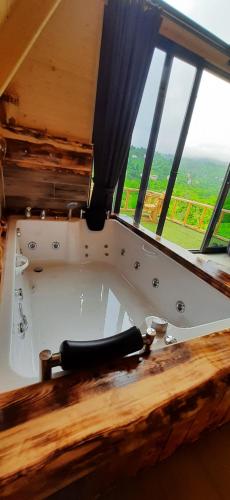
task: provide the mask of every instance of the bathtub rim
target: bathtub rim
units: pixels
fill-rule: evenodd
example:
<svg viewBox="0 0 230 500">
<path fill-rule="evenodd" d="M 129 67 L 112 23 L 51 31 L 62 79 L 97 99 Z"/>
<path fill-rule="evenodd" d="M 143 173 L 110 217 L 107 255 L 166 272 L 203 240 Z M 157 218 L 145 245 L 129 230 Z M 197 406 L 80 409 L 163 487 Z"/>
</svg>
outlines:
<svg viewBox="0 0 230 500">
<path fill-rule="evenodd" d="M 134 222 L 132 223 L 131 219 L 127 216 L 123 216 L 116 214 L 112 214 L 111 218 L 115 220 L 143 239 L 148 243 L 178 263 L 226 296 L 226 297 L 230 298 L 230 273 L 224 271 L 214 262 L 207 261 L 187 250 L 175 244 L 156 234 L 149 231 L 142 226 L 136 226 Z"/>
<path fill-rule="evenodd" d="M 178 263 L 230 299 L 230 272 L 224 271 L 220 268 L 218 264 L 214 262 L 207 261 L 198 256 L 174 243 L 171 242 L 163 237 L 151 232 L 140 225 L 138 226 L 133 222 L 130 217 L 119 214 L 111 213 L 110 218 L 131 231 L 140 237 L 155 248 L 159 250 L 169 258 L 174 260 Z M 67 222 L 72 223 L 82 220 L 74 217 L 69 221 L 64 217 L 47 217 L 45 221 L 60 222 Z M 19 214 L 20 215 L 12 215 L 8 217 L 9 222 L 14 221 L 17 226 L 17 221 L 21 220 L 26 221 L 26 218 Z M 4 265 L 6 251 L 6 247 L 4 251 L 3 272 L 3 279 L 5 270 Z M 32 216 L 29 220 L 40 220 L 40 218 L 36 216 Z"/>
</svg>

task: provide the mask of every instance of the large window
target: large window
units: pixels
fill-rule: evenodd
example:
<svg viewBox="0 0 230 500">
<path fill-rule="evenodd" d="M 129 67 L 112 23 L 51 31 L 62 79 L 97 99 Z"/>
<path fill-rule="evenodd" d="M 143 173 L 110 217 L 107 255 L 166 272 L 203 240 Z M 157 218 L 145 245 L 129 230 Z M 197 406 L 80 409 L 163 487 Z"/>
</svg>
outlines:
<svg viewBox="0 0 230 500">
<path fill-rule="evenodd" d="M 128 215 L 137 223 L 187 249 L 200 250 L 206 233 L 209 226 L 230 159 L 230 128 L 229 124 L 230 108 L 230 86 L 228 82 L 202 69 L 199 62 L 191 64 L 186 61 L 171 56 L 157 49 L 154 54 L 136 124 L 134 128 L 122 198 L 121 213 Z M 227 197 L 221 214 L 219 223 L 211 240 L 213 247 L 223 247 L 230 238 L 229 222 L 230 214 L 229 197 Z M 172 57 L 171 64 L 167 67 L 167 61 Z"/>
<path fill-rule="evenodd" d="M 229 112 L 226 108 L 230 102 L 230 87 L 228 83 L 204 71 L 201 82 L 182 158 L 180 164 L 167 215 L 167 220 L 164 226 L 163 236 L 184 247 L 198 250 L 201 246 L 205 231 L 206 231 L 216 203 L 220 189 L 224 180 L 230 157 L 229 126 Z"/>
</svg>

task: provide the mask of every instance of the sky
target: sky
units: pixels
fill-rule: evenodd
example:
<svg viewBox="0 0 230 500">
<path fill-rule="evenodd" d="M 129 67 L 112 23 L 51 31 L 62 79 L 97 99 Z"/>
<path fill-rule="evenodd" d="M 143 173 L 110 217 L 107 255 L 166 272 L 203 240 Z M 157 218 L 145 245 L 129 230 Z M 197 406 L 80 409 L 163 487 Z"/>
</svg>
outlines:
<svg viewBox="0 0 230 500">
<path fill-rule="evenodd" d="M 185 156 L 201 157 L 218 159 L 227 163 L 230 161 L 230 83 L 204 70 L 184 151 Z M 194 67 L 182 61 L 174 59 L 166 99 L 156 150 L 163 153 L 174 154 L 195 73 Z M 168 3 L 228 43 L 230 42 L 230 31 L 229 27 L 230 11 L 230 0 L 168 0 Z M 154 53 L 132 139 L 132 144 L 139 147 L 147 147 L 161 73 L 164 61 L 164 54 L 156 48 Z"/>
</svg>

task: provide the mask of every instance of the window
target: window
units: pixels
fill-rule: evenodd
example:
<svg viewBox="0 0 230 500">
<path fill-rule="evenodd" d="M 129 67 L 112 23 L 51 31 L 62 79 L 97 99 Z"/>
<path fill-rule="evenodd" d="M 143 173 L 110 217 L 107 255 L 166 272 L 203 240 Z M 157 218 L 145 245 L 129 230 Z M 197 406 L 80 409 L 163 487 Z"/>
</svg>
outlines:
<svg viewBox="0 0 230 500">
<path fill-rule="evenodd" d="M 229 122 L 230 104 L 230 87 L 228 83 L 204 71 L 201 82 L 184 150 L 172 195 L 163 232 L 164 237 L 188 249 L 200 249 L 204 235 L 213 212 L 227 170 L 230 154 L 229 136 L 230 132 Z"/>
<path fill-rule="evenodd" d="M 203 242 L 225 175 L 230 157 L 229 137 L 230 133 L 229 117 L 230 113 L 230 88 L 229 83 L 212 74 L 175 57 L 169 69 L 167 82 L 162 85 L 168 60 L 173 57 L 157 49 L 154 54 L 137 120 L 134 128 L 123 192 L 121 211 L 151 231 L 161 234 L 167 239 L 191 250 L 198 250 L 203 247 Z M 227 198 L 219 224 L 213 237 L 216 245 L 222 246 L 229 236 L 229 198 Z M 154 130 L 154 124 L 157 119 L 159 127 Z M 159 112 L 159 100 L 162 106 Z"/>
<path fill-rule="evenodd" d="M 194 67 L 174 57 L 166 96 L 162 118 L 150 175 L 141 219 L 141 223 L 150 230 L 155 232 L 156 230 L 163 201 L 168 182 L 173 160 L 177 145 L 191 90 L 195 73 Z M 183 80 L 183 85 L 179 84 Z"/>
</svg>

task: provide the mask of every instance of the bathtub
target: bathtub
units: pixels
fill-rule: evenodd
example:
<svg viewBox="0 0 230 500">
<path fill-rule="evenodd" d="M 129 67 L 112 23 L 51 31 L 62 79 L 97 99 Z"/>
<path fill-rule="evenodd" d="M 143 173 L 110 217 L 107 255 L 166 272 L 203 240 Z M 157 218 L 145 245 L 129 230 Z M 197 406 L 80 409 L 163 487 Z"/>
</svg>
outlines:
<svg viewBox="0 0 230 500">
<path fill-rule="evenodd" d="M 62 340 L 90 340 L 110 336 L 123 331 L 134 325 L 139 327 L 147 317 L 156 316 L 165 318 L 169 324 L 167 333 L 175 337 L 178 342 L 222 330 L 230 326 L 230 307 L 228 298 L 116 220 L 107 220 L 103 232 L 90 232 L 84 220 L 27 220 L 10 218 L 7 238 L 0 314 L 1 330 L 0 371 L 0 390 L 5 391 L 35 383 L 39 380 L 39 352 L 45 349 L 57 352 Z M 28 259 L 28 266 L 24 265 L 22 273 L 16 269 L 16 256 L 21 254 Z M 165 346 L 164 338 L 161 334 L 155 338 L 152 349 L 157 350 Z"/>
</svg>

